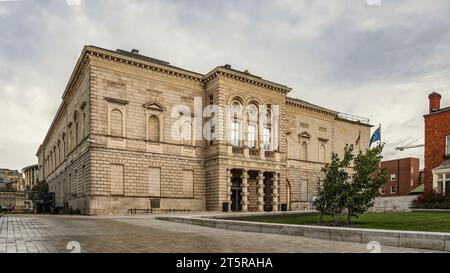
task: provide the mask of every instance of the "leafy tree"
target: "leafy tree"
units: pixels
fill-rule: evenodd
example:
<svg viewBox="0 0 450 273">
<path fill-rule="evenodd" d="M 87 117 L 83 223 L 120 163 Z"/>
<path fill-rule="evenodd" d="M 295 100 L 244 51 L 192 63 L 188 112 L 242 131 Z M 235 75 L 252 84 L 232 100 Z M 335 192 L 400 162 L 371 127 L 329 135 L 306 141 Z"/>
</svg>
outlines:
<svg viewBox="0 0 450 273">
<path fill-rule="evenodd" d="M 356 217 L 367 212 L 374 204 L 374 199 L 379 193 L 379 188 L 386 183 L 387 177 L 384 169 L 379 168 L 382 158 L 381 153 L 385 145 L 379 145 L 374 148 L 367 150 L 365 154 L 361 152 L 355 157 L 353 166 L 354 174 L 352 175 L 352 179 L 347 192 L 346 204 L 347 218 L 347 222 L 351 222 L 352 217 Z"/>
<path fill-rule="evenodd" d="M 378 191 L 381 186 L 386 183 L 387 178 L 384 170 L 379 168 L 382 157 L 381 155 L 384 145 L 380 145 L 372 149 L 368 149 L 365 153 L 359 152 L 357 156 L 353 156 L 353 145 L 347 145 L 344 150 L 344 156 L 342 161 L 337 154 L 333 153 L 331 163 L 326 166 L 322 170 L 325 175 L 322 186 L 318 192 L 318 196 L 314 203 L 315 208 L 320 212 L 319 222 L 321 222 L 324 216 L 331 216 L 333 223 L 337 225 L 337 217 L 346 211 L 347 214 L 347 222 L 351 222 L 352 218 L 364 213 L 374 204 L 374 198 L 378 195 Z M 348 171 L 352 169 L 353 166 L 353 174 L 349 175 Z"/>
<path fill-rule="evenodd" d="M 322 186 L 319 190 L 318 195 L 314 203 L 315 208 L 320 212 L 319 222 L 321 222 L 325 215 L 331 216 L 334 223 L 336 223 L 336 217 L 341 214 L 346 205 L 347 193 L 349 189 L 348 179 L 349 180 L 348 168 L 353 158 L 353 146 L 349 146 L 347 145 L 344 150 L 344 158 L 341 160 L 337 154 L 333 152 L 331 163 L 326 165 L 322 170 L 325 175 Z"/>
</svg>

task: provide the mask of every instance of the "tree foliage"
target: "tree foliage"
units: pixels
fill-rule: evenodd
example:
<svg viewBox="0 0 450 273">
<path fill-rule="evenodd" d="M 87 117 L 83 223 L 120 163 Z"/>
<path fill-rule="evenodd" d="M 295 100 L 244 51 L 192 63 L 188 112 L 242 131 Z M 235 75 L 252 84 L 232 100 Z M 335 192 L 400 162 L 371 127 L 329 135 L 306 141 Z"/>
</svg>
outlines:
<svg viewBox="0 0 450 273">
<path fill-rule="evenodd" d="M 359 152 L 356 156 L 353 153 L 353 145 L 347 145 L 344 150 L 344 155 L 342 160 L 336 153 L 333 153 L 331 163 L 325 166 L 322 170 L 325 176 L 323 183 L 318 192 L 318 196 L 314 203 L 315 208 L 320 212 L 319 222 L 326 216 L 330 216 L 333 222 L 337 224 L 337 217 L 345 212 L 347 215 L 347 221 L 351 222 L 352 218 L 365 213 L 374 205 L 374 198 L 378 195 L 378 191 L 381 186 L 386 183 L 387 178 L 384 170 L 380 169 L 381 155 L 384 145 L 380 145 L 374 148 L 366 150 L 366 153 Z M 352 172 L 351 176 L 348 171 Z"/>
</svg>

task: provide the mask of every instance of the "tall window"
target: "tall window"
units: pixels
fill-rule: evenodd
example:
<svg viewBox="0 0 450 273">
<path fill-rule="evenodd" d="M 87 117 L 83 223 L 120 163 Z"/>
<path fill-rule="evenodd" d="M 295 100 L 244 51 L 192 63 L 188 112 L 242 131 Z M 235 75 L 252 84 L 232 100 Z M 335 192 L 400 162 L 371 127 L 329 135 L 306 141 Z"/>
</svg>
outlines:
<svg viewBox="0 0 450 273">
<path fill-rule="evenodd" d="M 270 151 L 271 149 L 271 128 L 268 126 L 264 128 L 263 134 L 263 138 L 264 148 L 266 151 Z"/>
<path fill-rule="evenodd" d="M 450 136 L 449 134 L 446 138 L 446 155 L 449 156 L 450 156 Z"/>
<path fill-rule="evenodd" d="M 231 104 L 231 112 L 230 133 L 230 143 L 234 146 L 241 146 L 241 138 L 242 110 L 243 112 L 242 104 L 237 101 L 236 101 Z"/>
<path fill-rule="evenodd" d="M 230 138 L 231 144 L 234 146 L 240 146 L 239 136 L 240 134 L 240 122 L 236 119 L 234 119 L 231 123 Z"/>
<path fill-rule="evenodd" d="M 148 124 L 148 137 L 150 141 L 159 142 L 160 140 L 160 123 L 159 118 L 153 115 L 149 117 Z"/>
<path fill-rule="evenodd" d="M 63 143 L 63 157 L 65 160 L 66 154 L 66 136 L 64 132 L 62 137 Z"/>
<path fill-rule="evenodd" d="M 79 137 L 79 125 L 78 120 L 75 125 L 75 143 L 74 147 L 78 147 L 77 146 L 80 140 Z"/>
<path fill-rule="evenodd" d="M 192 145 L 192 125 L 190 121 L 184 121 L 182 124 L 182 132 L 181 134 L 183 139 L 182 140 L 184 145 Z"/>
<path fill-rule="evenodd" d="M 251 148 L 256 148 L 256 125 L 254 124 L 249 124 L 248 129 L 248 147 Z"/>
<path fill-rule="evenodd" d="M 248 147 L 253 149 L 256 148 L 257 144 L 257 140 L 258 116 L 258 107 L 254 104 L 250 104 L 248 107 L 247 113 L 248 119 L 248 128 L 247 137 Z"/>
<path fill-rule="evenodd" d="M 265 108 L 264 119 L 263 139 L 264 148 L 267 152 L 268 151 L 272 150 L 272 116 L 271 109 L 268 107 Z"/>
<path fill-rule="evenodd" d="M 113 136 L 122 137 L 123 135 L 123 116 L 121 111 L 117 109 L 115 109 L 111 111 L 110 123 L 111 121 L 110 134 Z"/>
<path fill-rule="evenodd" d="M 301 160 L 303 160 L 307 161 L 308 159 L 308 144 L 306 142 L 302 142 L 301 149 Z"/>
<path fill-rule="evenodd" d="M 323 143 L 320 147 L 319 156 L 319 162 L 324 163 L 326 162 L 326 148 L 324 144 Z"/>
</svg>

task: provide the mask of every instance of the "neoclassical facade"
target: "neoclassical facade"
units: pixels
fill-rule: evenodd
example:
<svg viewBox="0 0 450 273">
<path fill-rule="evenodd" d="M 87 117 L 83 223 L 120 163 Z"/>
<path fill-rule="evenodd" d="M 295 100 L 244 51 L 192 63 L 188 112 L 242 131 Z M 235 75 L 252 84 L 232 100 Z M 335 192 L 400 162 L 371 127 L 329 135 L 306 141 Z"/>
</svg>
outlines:
<svg viewBox="0 0 450 273">
<path fill-rule="evenodd" d="M 321 168 L 329 161 L 332 152 L 342 154 L 346 144 L 352 144 L 363 151 L 369 144 L 370 125 L 368 120 L 340 113 L 287 96 L 291 89 L 283 85 L 265 80 L 246 71 L 238 71 L 227 65 L 217 67 L 206 75 L 175 67 L 166 62 L 140 55 L 137 51 L 113 51 L 87 45 L 83 50 L 62 97 L 62 102 L 46 136 L 37 153 L 39 164 L 39 179 L 47 182 L 51 191 L 55 193 L 57 206 L 78 210 L 89 215 L 122 214 L 133 208 L 144 209 L 149 208 L 152 200 L 156 200 L 162 210 L 178 209 L 196 211 L 259 211 L 298 210 L 307 208 L 315 195 L 322 175 Z"/>
</svg>

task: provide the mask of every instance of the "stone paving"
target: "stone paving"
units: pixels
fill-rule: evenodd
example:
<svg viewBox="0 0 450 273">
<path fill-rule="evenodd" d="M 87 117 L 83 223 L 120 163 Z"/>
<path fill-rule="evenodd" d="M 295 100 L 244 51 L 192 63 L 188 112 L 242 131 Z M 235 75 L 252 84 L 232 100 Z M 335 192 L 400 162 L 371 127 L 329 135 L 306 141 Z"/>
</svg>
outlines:
<svg viewBox="0 0 450 273">
<path fill-rule="evenodd" d="M 74 241 L 79 243 L 82 252 L 90 253 L 94 252 L 109 253 L 193 253 L 207 252 L 212 253 L 222 252 L 227 253 L 264 253 L 339 252 L 368 252 L 365 244 L 331 241 L 294 236 L 233 231 L 157 220 L 153 216 L 113 217 L 52 216 L 32 215 L 6 215 L 0 218 L 0 253 L 45 253 L 70 252 L 67 247 L 68 243 Z M 422 250 L 389 247 L 382 247 L 382 252 L 430 252 Z"/>
</svg>

